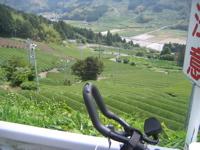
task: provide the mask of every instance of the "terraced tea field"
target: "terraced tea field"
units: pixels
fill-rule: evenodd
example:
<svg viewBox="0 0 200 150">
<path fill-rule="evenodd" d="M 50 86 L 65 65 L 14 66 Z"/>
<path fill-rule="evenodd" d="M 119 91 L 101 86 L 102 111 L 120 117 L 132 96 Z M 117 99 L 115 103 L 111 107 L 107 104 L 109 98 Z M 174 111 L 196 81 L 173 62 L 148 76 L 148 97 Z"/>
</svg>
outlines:
<svg viewBox="0 0 200 150">
<path fill-rule="evenodd" d="M 126 117 L 126 118 L 143 121 L 146 117 L 155 116 L 164 124 L 171 129 L 181 130 L 184 129 L 185 119 L 186 121 L 188 103 L 191 87 L 191 85 L 182 72 L 179 67 L 174 66 L 174 64 L 165 61 L 151 60 L 143 58 L 131 58 L 136 64 L 136 66 L 132 66 L 128 64 L 116 63 L 109 60 L 111 58 L 102 58 L 105 68 L 100 80 L 92 82 L 98 86 L 104 98 L 107 105 L 115 112 Z M 79 117 L 86 117 L 86 113 L 82 98 L 82 88 L 85 83 L 83 82 L 79 82 L 74 76 L 70 74 L 70 64 L 65 69 L 67 70 L 56 73 L 51 72 L 47 74 L 47 78 L 40 79 L 40 91 L 39 93 L 17 90 L 8 92 L 8 91 L 1 90 L 0 99 L 2 101 L 0 107 L 0 119 L 17 122 L 51 128 L 55 128 L 65 130 L 78 130 L 80 127 L 74 127 L 67 118 L 70 117 L 70 112 L 79 112 L 84 115 Z M 37 51 L 38 63 L 41 71 L 46 69 L 55 67 L 62 57 L 66 57 L 68 56 L 76 58 L 80 58 L 80 50 L 71 48 L 54 45 L 50 45 L 55 49 L 55 52 L 48 52 L 40 50 Z M 25 60 L 27 57 L 27 51 L 20 49 L 14 49 L 0 48 L 1 61 L 11 57 L 12 55 L 23 57 Z M 64 79 L 76 80 L 70 87 L 63 84 Z M 99 55 L 86 49 L 84 57 L 91 55 Z M 89 123 L 87 118 L 86 125 L 81 127 L 81 129 L 92 128 L 91 123 Z M 18 104 L 16 106 L 14 100 L 16 100 Z M 14 97 L 12 101 L 12 93 Z"/>
<path fill-rule="evenodd" d="M 187 109 L 189 93 L 191 88 L 189 83 L 184 76 L 181 71 L 175 71 L 173 70 L 166 74 L 162 72 L 158 72 L 145 68 L 134 67 L 129 65 L 115 63 L 105 60 L 105 71 L 103 75 L 104 79 L 99 81 L 94 82 L 99 88 L 103 95 L 108 106 L 118 113 L 122 113 L 128 115 L 134 118 L 143 119 L 147 117 L 154 116 L 158 118 L 166 124 L 169 128 L 174 129 L 183 129 L 187 114 Z M 42 86 L 43 91 L 49 91 L 54 92 L 69 98 L 73 100 L 69 104 L 70 107 L 81 110 L 85 108 L 82 105 L 82 95 L 81 91 L 84 83 L 78 83 L 80 84 L 75 84 L 69 87 L 58 86 L 54 89 L 47 85 Z M 57 78 L 51 76 L 49 80 L 54 80 Z M 72 102 L 78 104 L 70 104 Z"/>
</svg>

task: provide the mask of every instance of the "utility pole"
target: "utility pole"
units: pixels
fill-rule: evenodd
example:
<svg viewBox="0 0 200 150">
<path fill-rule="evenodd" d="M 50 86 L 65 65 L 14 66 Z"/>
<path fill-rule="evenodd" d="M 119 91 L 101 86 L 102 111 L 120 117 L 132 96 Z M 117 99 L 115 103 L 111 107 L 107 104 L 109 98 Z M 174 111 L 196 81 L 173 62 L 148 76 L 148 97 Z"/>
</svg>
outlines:
<svg viewBox="0 0 200 150">
<path fill-rule="evenodd" d="M 64 80 L 67 80 L 68 71 L 67 70 L 67 65 L 69 62 L 70 61 L 66 58 L 64 61 L 64 69 L 65 75 L 64 76 Z"/>
<path fill-rule="evenodd" d="M 120 52 L 120 49 L 119 47 L 118 55 L 120 59 L 120 54 L 121 56 Z"/>
<path fill-rule="evenodd" d="M 36 81 L 37 87 L 37 91 L 38 93 L 40 89 L 39 88 L 39 82 L 38 73 L 37 66 L 36 55 L 35 50 L 37 46 L 37 45 L 33 43 L 32 42 L 30 39 L 27 40 L 28 50 L 29 64 L 34 67 L 35 71 Z"/>
<path fill-rule="evenodd" d="M 98 46 L 99 49 L 99 58 L 100 60 L 101 56 L 100 44 L 98 45 L 99 47 Z"/>
<path fill-rule="evenodd" d="M 83 48 L 81 42 L 79 46 L 80 50 L 80 58 L 82 61 L 83 57 Z"/>
<path fill-rule="evenodd" d="M 31 64 L 30 61 L 30 50 L 31 40 L 29 39 L 27 39 L 26 43 L 27 55 L 29 64 Z"/>
</svg>

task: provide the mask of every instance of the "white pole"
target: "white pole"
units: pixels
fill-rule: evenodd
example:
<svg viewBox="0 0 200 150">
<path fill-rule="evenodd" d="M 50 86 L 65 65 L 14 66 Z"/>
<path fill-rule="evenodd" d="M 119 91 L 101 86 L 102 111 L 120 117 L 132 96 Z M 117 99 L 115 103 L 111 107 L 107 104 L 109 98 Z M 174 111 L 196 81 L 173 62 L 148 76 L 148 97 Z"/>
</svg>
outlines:
<svg viewBox="0 0 200 150">
<path fill-rule="evenodd" d="M 37 67 L 36 55 L 35 51 L 35 47 L 33 47 L 34 59 L 35 72 L 36 78 L 37 88 L 37 92 L 39 92 L 40 91 L 39 84 L 38 72 Z"/>
<path fill-rule="evenodd" d="M 192 142 L 196 142 L 197 141 L 198 131 L 199 133 L 200 119 L 200 87 L 195 84 L 194 85 L 193 90 L 191 98 L 192 103 L 191 104 L 191 109 L 189 121 L 187 134 L 186 139 L 185 146 L 185 150 L 189 150 L 189 146 Z"/>
<path fill-rule="evenodd" d="M 28 61 L 30 65 L 31 63 L 30 59 L 31 51 L 31 47 L 30 49 L 31 41 L 30 39 L 27 39 L 26 43 L 27 45 L 26 44 L 27 51 Z"/>
<path fill-rule="evenodd" d="M 32 43 L 30 40 L 27 40 L 27 42 L 29 45 L 29 62 L 33 67 L 34 65 L 35 71 L 36 80 L 37 88 L 37 92 L 41 91 L 40 90 L 39 87 L 39 83 L 38 72 L 37 67 L 36 54 L 35 50 L 37 45 Z"/>
<path fill-rule="evenodd" d="M 83 48 L 81 42 L 79 46 L 80 50 L 80 58 L 82 61 L 83 57 Z"/>
</svg>

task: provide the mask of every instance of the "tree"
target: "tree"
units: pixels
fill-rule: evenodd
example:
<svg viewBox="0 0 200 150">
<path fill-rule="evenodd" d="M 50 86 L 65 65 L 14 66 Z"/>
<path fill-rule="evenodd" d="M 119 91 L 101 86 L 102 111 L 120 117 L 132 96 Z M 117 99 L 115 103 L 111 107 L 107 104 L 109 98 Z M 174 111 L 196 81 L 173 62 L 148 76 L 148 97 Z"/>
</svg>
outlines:
<svg viewBox="0 0 200 150">
<path fill-rule="evenodd" d="M 35 77 L 34 70 L 33 68 L 24 62 L 21 58 L 13 57 L 13 58 L 6 61 L 0 66 L 4 71 L 5 75 L 4 75 L 5 77 L 4 78 L 8 81 L 10 81 L 12 86 L 20 86 L 23 82 L 28 81 L 33 81 Z"/>
<path fill-rule="evenodd" d="M 122 42 L 122 40 L 118 33 L 116 35 L 115 33 L 112 37 L 112 41 L 115 42 Z"/>
<path fill-rule="evenodd" d="M 12 20 L 11 13 L 4 7 L 6 6 L 0 6 L 0 11 L 1 9 L 0 16 L 0 36 L 3 36 L 8 37 L 12 36 L 14 27 L 13 24 L 14 24 L 13 22 L 13 18 Z"/>
<path fill-rule="evenodd" d="M 177 54 L 178 55 L 177 60 L 177 64 L 182 67 L 184 63 L 185 51 L 185 49 L 180 50 Z"/>
<path fill-rule="evenodd" d="M 26 38 L 31 38 L 33 35 L 33 28 L 32 24 L 28 21 L 24 21 L 21 25 L 20 31 L 19 29 L 18 31 L 19 37 Z"/>
<path fill-rule="evenodd" d="M 13 74 L 17 69 L 19 67 L 25 67 L 26 65 L 25 60 L 24 62 L 21 58 L 17 57 L 12 57 L 12 58 L 8 60 L 3 62 L 1 66 L 6 72 L 6 78 L 9 80 L 11 80 Z"/>
<path fill-rule="evenodd" d="M 144 57 L 145 53 L 144 55 L 144 52 L 138 52 L 137 51 L 136 56 L 140 57 Z"/>
<path fill-rule="evenodd" d="M 3 81 L 6 81 L 6 73 L 5 69 L 4 69 L 0 67 L 0 84 L 2 80 Z"/>
<path fill-rule="evenodd" d="M 18 67 L 14 73 L 13 74 L 11 78 L 11 85 L 14 86 L 19 86 L 24 82 L 28 81 L 29 77 L 30 75 L 31 77 L 33 73 L 32 73 L 31 69 L 27 67 L 23 68 L 24 67 Z"/>
<path fill-rule="evenodd" d="M 72 71 L 73 74 L 79 77 L 84 81 L 89 80 L 96 80 L 99 74 L 100 75 L 103 71 L 103 62 L 101 61 L 96 57 L 88 57 L 84 60 L 79 60 L 71 67 Z"/>
<path fill-rule="evenodd" d="M 112 36 L 112 35 L 110 31 L 108 30 L 106 38 L 106 44 L 110 46 L 112 45 L 112 39 L 113 41 Z"/>
<path fill-rule="evenodd" d="M 175 60 L 175 56 L 171 54 L 164 54 L 166 55 L 161 55 L 160 58 L 162 60 L 174 61 Z"/>
<path fill-rule="evenodd" d="M 171 53 L 171 51 L 169 47 L 167 47 L 162 50 L 160 55 L 162 56 L 163 55 L 170 55 Z"/>
</svg>

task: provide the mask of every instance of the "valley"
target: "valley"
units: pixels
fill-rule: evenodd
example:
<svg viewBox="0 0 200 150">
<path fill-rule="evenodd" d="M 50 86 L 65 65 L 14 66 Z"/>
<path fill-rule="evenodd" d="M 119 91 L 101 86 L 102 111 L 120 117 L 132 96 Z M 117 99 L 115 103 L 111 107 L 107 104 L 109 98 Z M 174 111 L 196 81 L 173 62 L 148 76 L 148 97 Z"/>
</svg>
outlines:
<svg viewBox="0 0 200 150">
<path fill-rule="evenodd" d="M 101 136 L 94 128 L 87 114 L 83 100 L 82 93 L 82 88 L 87 82 L 91 82 L 97 86 L 102 94 L 106 104 L 112 111 L 122 117 L 135 127 L 143 131 L 143 124 L 145 119 L 152 116 L 158 118 L 162 125 L 163 131 L 159 145 L 168 147 L 181 148 L 183 147 L 186 134 L 186 127 L 188 119 L 188 115 L 189 99 L 192 87 L 191 83 L 185 76 L 182 71 L 182 66 L 184 55 L 187 34 L 188 10 L 188 6 L 186 1 L 178 0 L 147 0 L 114 0 L 110 1 L 100 0 L 57 0 L 53 1 L 49 0 L 40 1 L 36 0 L 29 0 L 26 4 L 24 0 L 14 1 L 10 0 L 4 1 L 0 1 L 0 3 L 11 6 L 0 5 L 1 9 L 0 18 L 0 119 L 6 121 L 77 133 L 97 136 Z M 84 80 L 73 72 L 73 66 L 78 62 L 83 62 L 87 57 L 96 59 L 103 63 L 102 73 L 99 73 L 96 80 Z M 35 50 L 38 74 L 33 74 L 34 70 L 30 64 L 29 55 L 29 51 L 27 43 L 27 39 L 31 39 L 33 43 L 37 45 Z M 116 123 L 101 117 L 104 124 L 114 124 L 115 128 L 120 128 Z M 39 80 L 39 88 L 35 87 L 36 83 L 36 76 Z M 32 73 L 31 77 L 26 78 L 28 73 Z M 83 73 L 84 66 L 79 68 Z M 96 69 L 87 71 L 85 73 L 92 72 Z M 15 78 L 21 81 L 16 83 Z"/>
</svg>

